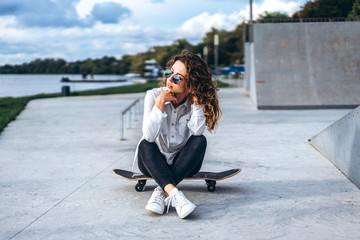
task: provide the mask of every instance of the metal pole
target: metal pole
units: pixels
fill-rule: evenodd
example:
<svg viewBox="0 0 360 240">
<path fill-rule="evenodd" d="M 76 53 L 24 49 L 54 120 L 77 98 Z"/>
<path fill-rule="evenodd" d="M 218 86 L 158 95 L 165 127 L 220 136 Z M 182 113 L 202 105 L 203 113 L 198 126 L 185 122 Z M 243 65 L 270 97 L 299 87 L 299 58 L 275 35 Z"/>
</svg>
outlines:
<svg viewBox="0 0 360 240">
<path fill-rule="evenodd" d="M 254 23 L 253 22 L 253 17 L 252 14 L 253 16 L 252 4 L 252 0 L 250 0 L 250 24 Z"/>
<path fill-rule="evenodd" d="M 249 32 L 249 42 L 253 42 L 253 11 L 252 4 L 252 0 L 250 0 L 250 17 Z"/>
<path fill-rule="evenodd" d="M 137 121 L 136 116 L 137 111 L 136 110 L 136 103 L 133 107 L 133 111 L 132 112 L 133 116 L 133 120 L 134 122 Z"/>
<path fill-rule="evenodd" d="M 208 60 L 207 62 L 208 56 L 208 47 L 206 46 L 204 46 L 203 51 L 203 55 L 205 63 L 207 64 Z"/>
<path fill-rule="evenodd" d="M 131 128 L 131 120 L 132 116 L 130 115 L 132 114 L 131 107 L 128 112 L 129 116 L 129 128 Z"/>
<path fill-rule="evenodd" d="M 137 109 L 137 113 L 139 117 L 141 112 L 140 110 L 140 106 L 141 108 L 140 103 L 140 99 L 137 103 L 136 107 Z"/>
<path fill-rule="evenodd" d="M 125 140 L 124 137 L 124 133 L 125 127 L 124 129 L 125 123 L 125 115 L 128 114 L 128 128 L 131 129 L 132 127 L 132 121 L 137 121 L 137 115 L 141 116 L 140 115 L 140 113 L 142 110 L 140 103 L 141 103 L 140 99 L 138 99 L 131 104 L 124 110 L 121 113 L 121 119 L 120 130 L 121 140 Z"/>
<path fill-rule="evenodd" d="M 139 107 L 138 109 L 139 102 L 137 101 L 134 107 L 135 111 L 134 119 L 135 117 L 134 121 L 137 121 L 137 118 L 139 114 Z"/>
<path fill-rule="evenodd" d="M 121 129 L 120 130 L 121 134 L 119 135 L 121 135 L 121 139 L 119 140 L 124 140 L 124 115 L 122 112 L 121 117 Z"/>
<path fill-rule="evenodd" d="M 242 35 L 243 39 L 243 46 L 245 43 L 247 38 L 246 37 L 247 33 L 246 30 L 247 24 L 244 18 L 242 25 L 242 29 L 243 37 Z"/>
<path fill-rule="evenodd" d="M 214 42 L 215 58 L 215 71 L 217 75 L 218 73 L 218 50 L 219 42 L 219 38 L 218 34 L 215 34 L 214 37 Z"/>
</svg>

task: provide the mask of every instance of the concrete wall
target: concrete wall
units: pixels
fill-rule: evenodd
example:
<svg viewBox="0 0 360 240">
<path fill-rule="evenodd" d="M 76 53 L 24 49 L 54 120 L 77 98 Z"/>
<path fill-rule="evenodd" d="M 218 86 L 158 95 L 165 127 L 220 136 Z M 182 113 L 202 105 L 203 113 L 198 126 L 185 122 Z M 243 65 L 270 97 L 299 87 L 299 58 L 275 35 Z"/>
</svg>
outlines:
<svg viewBox="0 0 360 240">
<path fill-rule="evenodd" d="M 255 66 L 254 49 L 254 43 L 245 43 L 245 66 L 246 72 L 244 84 L 244 87 L 246 91 L 250 96 L 254 103 L 257 104 L 256 92 L 255 81 L 255 69 L 254 64 Z"/>
<path fill-rule="evenodd" d="M 257 96 L 256 79 L 256 73 L 255 68 L 256 70 L 255 63 L 255 45 L 256 44 L 252 43 L 250 45 L 250 73 L 249 86 L 249 90 L 251 98 L 256 105 L 258 105 L 258 101 L 257 103 L 258 98 L 254 96 Z"/>
<path fill-rule="evenodd" d="M 250 65 L 251 61 L 250 48 L 251 43 L 246 42 L 244 45 L 244 49 L 245 65 L 245 71 L 244 84 L 244 88 L 247 93 L 249 93 L 250 78 L 250 74 L 251 64 Z"/>
<path fill-rule="evenodd" d="M 261 24 L 254 24 L 254 44 L 253 63 L 247 71 L 253 71 L 255 91 L 250 92 L 259 109 L 304 108 L 354 108 L 360 104 L 360 22 L 341 22 L 327 23 L 295 23 Z"/>
<path fill-rule="evenodd" d="M 330 126 L 309 140 L 311 144 L 335 165 L 340 170 L 360 189 L 360 107 L 358 107 Z"/>
</svg>

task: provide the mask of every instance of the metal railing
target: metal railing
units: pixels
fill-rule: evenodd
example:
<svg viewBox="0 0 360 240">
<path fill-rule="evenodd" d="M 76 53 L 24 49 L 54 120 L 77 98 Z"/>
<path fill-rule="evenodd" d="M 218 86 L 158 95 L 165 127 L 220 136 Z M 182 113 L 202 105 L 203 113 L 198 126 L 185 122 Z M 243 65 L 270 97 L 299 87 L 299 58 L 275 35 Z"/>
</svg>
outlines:
<svg viewBox="0 0 360 240">
<path fill-rule="evenodd" d="M 270 19 L 254 20 L 254 23 L 298 23 L 317 22 L 343 22 L 360 21 L 360 18 L 343 18 L 339 17 L 331 18 L 292 18 L 288 17 L 290 18 L 278 19 Z"/>
<path fill-rule="evenodd" d="M 120 140 L 125 140 L 124 136 L 125 124 L 125 115 L 128 114 L 128 127 L 129 129 L 132 128 L 132 121 L 137 121 L 136 117 L 137 118 L 140 114 L 141 116 L 141 106 L 140 101 L 141 103 L 141 98 L 138 98 L 133 102 L 126 108 L 121 112 L 120 134 Z"/>
</svg>

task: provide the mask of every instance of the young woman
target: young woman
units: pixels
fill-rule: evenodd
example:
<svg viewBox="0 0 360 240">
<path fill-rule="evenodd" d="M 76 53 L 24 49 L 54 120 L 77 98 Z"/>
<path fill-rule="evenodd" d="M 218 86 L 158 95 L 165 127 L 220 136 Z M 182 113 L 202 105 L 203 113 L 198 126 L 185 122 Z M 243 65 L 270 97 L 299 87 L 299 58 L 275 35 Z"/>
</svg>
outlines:
<svg viewBox="0 0 360 240">
<path fill-rule="evenodd" d="M 206 128 L 211 132 L 216 126 L 221 113 L 218 102 L 217 93 L 218 89 L 214 86 L 211 71 L 203 60 L 198 56 L 188 51 L 183 51 L 182 53 L 173 57 L 168 63 L 165 72 L 164 87 L 154 89 L 147 92 L 144 101 L 143 136 L 137 148 L 134 165 L 139 168 L 133 171 L 139 170 L 145 175 L 152 177 L 159 186 L 154 191 L 145 209 L 158 214 L 163 214 L 166 205 L 175 207 L 180 218 L 185 218 L 195 209 L 196 205 L 189 201 L 176 187 L 185 177 L 189 177 L 197 173 L 201 168 L 206 148 L 206 139 L 203 134 Z"/>
</svg>

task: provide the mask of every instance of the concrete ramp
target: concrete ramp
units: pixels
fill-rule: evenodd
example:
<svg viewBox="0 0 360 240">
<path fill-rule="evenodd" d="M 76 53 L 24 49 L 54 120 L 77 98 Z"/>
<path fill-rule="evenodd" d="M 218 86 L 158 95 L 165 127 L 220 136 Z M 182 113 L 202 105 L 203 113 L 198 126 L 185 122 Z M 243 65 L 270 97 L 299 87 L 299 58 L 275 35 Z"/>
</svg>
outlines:
<svg viewBox="0 0 360 240">
<path fill-rule="evenodd" d="M 358 107 L 330 126 L 309 140 L 311 145 L 313 146 L 327 158 L 341 171 L 360 189 L 360 107 Z"/>
<path fill-rule="evenodd" d="M 261 24 L 254 24 L 254 34 L 253 53 L 249 49 L 246 54 L 253 54 L 254 64 L 248 63 L 253 69 L 246 70 L 251 76 L 249 78 L 256 89 L 249 93 L 259 109 L 307 109 L 330 108 L 354 108 L 360 105 L 360 22 L 326 22 L 324 23 L 295 23 Z M 247 62 L 251 59 L 247 56 Z"/>
</svg>

